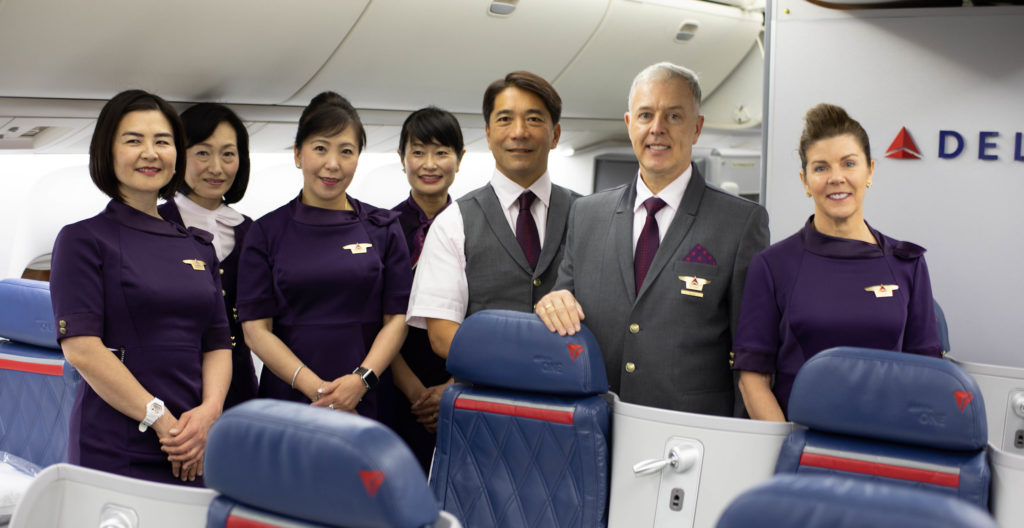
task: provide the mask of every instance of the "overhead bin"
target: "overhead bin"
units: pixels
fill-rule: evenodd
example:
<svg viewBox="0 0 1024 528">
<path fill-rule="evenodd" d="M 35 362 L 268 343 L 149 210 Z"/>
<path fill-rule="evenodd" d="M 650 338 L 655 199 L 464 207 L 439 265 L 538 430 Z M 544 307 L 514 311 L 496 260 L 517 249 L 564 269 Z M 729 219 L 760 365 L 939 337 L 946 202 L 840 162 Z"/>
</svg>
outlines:
<svg viewBox="0 0 1024 528">
<path fill-rule="evenodd" d="M 762 26 L 763 14 L 759 11 L 748 11 L 735 7 L 694 0 L 679 0 L 671 3 L 663 0 L 612 0 L 607 14 L 594 36 L 554 83 L 563 97 L 565 115 L 621 119 L 627 105 L 626 101 L 632 78 L 643 68 L 655 62 L 668 61 L 683 65 L 697 72 L 700 78 L 704 99 L 708 98 L 749 52 L 756 41 Z"/>
<path fill-rule="evenodd" d="M 285 3 L 242 0 L 185 0 L 164 4 L 126 0 L 87 2 L 59 0 L 4 0 L 0 4 L 0 95 L 12 97 L 107 99 L 127 87 L 151 90 L 172 101 L 216 100 L 262 104 L 280 103 L 302 88 L 339 45 L 370 0 L 299 0 Z M 233 44 L 210 46 L 209 41 Z"/>
<path fill-rule="evenodd" d="M 587 42 L 604 17 L 610 0 L 515 1 L 511 0 L 374 0 L 334 55 L 308 85 L 288 100 L 289 104 L 304 105 L 319 92 L 330 89 L 340 92 L 361 108 L 383 108 L 411 110 L 433 103 L 450 111 L 480 113 L 483 91 L 489 83 L 513 70 L 528 70 L 550 80 L 557 76 Z M 492 14 L 492 4 L 501 4 L 497 9 L 507 15 Z"/>
</svg>

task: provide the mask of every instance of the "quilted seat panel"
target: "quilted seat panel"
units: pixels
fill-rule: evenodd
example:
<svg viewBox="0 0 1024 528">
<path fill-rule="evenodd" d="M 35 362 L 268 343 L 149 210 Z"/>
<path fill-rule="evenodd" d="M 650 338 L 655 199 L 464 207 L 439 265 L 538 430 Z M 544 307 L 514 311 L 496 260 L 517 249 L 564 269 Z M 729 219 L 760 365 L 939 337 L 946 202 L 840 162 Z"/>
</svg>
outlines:
<svg viewBox="0 0 1024 528">
<path fill-rule="evenodd" d="M 591 527 L 604 525 L 607 491 L 609 406 L 601 397 L 573 398 L 481 389 L 457 384 L 446 390 L 441 404 L 442 415 L 438 430 L 438 449 L 431 477 L 431 485 L 446 511 L 453 513 L 468 527 Z M 521 408 L 568 409 L 572 423 L 478 410 L 458 408 L 456 401 L 461 397 L 495 398 Z"/>
</svg>

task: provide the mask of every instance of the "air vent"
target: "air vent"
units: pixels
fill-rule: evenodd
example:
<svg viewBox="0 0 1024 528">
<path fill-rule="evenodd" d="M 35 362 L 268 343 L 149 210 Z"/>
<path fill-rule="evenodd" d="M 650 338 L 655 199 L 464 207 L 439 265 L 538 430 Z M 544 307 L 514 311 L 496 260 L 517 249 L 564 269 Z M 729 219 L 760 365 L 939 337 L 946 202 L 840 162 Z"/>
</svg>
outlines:
<svg viewBox="0 0 1024 528">
<path fill-rule="evenodd" d="M 675 36 L 675 40 L 678 42 L 685 42 L 691 40 L 695 35 L 699 29 L 700 23 L 694 20 L 685 20 L 680 26 Z"/>
<path fill-rule="evenodd" d="M 500 16 L 508 16 L 514 12 L 518 4 L 518 0 L 493 0 L 490 5 L 489 10 L 489 14 Z"/>
</svg>

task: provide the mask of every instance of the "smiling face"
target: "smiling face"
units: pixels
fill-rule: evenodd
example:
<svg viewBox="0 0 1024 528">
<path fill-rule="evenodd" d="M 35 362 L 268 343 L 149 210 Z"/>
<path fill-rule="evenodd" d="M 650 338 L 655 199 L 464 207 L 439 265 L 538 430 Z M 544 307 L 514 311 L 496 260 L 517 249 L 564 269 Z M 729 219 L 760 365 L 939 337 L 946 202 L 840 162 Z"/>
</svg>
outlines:
<svg viewBox="0 0 1024 528">
<path fill-rule="evenodd" d="M 515 87 L 508 87 L 498 94 L 494 101 L 494 107 L 485 129 L 488 145 L 495 159 L 497 170 L 524 188 L 528 187 L 546 171 L 549 152 L 557 146 L 560 133 L 560 125 L 554 124 L 551 116 L 542 99 L 534 93 Z"/>
<path fill-rule="evenodd" d="M 652 191 L 656 192 L 675 179 L 690 166 L 693 146 L 698 140 L 704 120 L 695 107 L 693 95 L 685 81 L 674 77 L 643 82 L 636 87 L 625 118 L 631 142 L 645 181 Z"/>
<path fill-rule="evenodd" d="M 217 126 L 211 136 L 189 148 L 187 152 L 187 168 L 185 178 L 186 183 L 192 190 L 188 197 L 205 208 L 212 210 L 220 206 L 223 196 L 233 184 L 239 165 L 239 157 L 235 130 L 226 120 Z"/>
<path fill-rule="evenodd" d="M 840 226 L 849 226 L 860 227 L 863 223 L 863 202 L 866 189 L 871 184 L 874 168 L 874 160 L 868 160 L 864 151 L 852 134 L 845 134 L 816 141 L 806 151 L 807 165 L 800 175 L 806 191 L 813 198 L 815 206 L 815 227 L 825 234 L 838 236 L 842 233 L 833 228 Z"/>
<path fill-rule="evenodd" d="M 406 144 L 405 155 L 402 159 L 403 169 L 406 173 L 414 197 L 444 198 L 453 182 L 460 165 L 460 157 L 462 153 L 455 152 L 452 148 L 433 141 L 425 143 L 417 139 L 410 139 Z"/>
<path fill-rule="evenodd" d="M 169 183 L 174 174 L 177 152 L 175 146 L 172 127 L 166 117 L 158 110 L 129 111 L 121 120 L 114 135 L 113 156 L 114 172 L 119 184 L 119 193 L 126 203 L 137 208 L 148 208 L 150 202 L 155 205 L 160 189 Z"/>
<path fill-rule="evenodd" d="M 294 148 L 295 162 L 302 169 L 304 179 L 302 201 L 307 205 L 328 209 L 340 210 L 349 208 L 345 193 L 352 180 L 357 167 L 359 151 L 357 134 L 353 126 L 349 126 L 339 133 L 332 136 L 312 134 L 299 146 Z"/>
</svg>

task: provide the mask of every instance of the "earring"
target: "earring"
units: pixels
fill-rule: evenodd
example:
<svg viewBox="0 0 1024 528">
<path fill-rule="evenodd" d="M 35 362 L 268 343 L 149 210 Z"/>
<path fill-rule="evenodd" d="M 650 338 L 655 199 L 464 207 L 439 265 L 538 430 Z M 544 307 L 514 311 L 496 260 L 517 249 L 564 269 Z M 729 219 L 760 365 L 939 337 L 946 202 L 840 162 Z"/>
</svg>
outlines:
<svg viewBox="0 0 1024 528">
<path fill-rule="evenodd" d="M 870 183 L 872 182 L 867 182 L 866 185 L 867 188 L 870 188 L 872 184 Z"/>
<path fill-rule="evenodd" d="M 807 197 L 811 197 L 812 195 L 809 191 L 805 191 Z"/>
<path fill-rule="evenodd" d="M 297 162 L 296 162 L 295 166 L 297 169 L 301 169 L 301 164 Z"/>
</svg>

